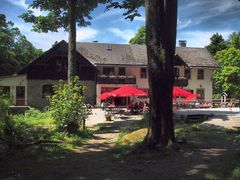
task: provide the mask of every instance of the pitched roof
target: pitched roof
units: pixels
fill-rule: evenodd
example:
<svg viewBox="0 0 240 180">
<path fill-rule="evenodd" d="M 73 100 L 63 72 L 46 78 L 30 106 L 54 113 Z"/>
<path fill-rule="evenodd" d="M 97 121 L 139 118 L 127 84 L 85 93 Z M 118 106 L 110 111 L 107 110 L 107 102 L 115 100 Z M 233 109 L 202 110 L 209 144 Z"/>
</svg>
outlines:
<svg viewBox="0 0 240 180">
<path fill-rule="evenodd" d="M 147 60 L 146 47 L 141 45 L 132 45 L 114 44 L 94 43 L 77 43 L 77 48 L 78 52 L 84 56 L 84 57 L 90 61 L 95 64 L 113 64 L 132 65 L 147 65 Z"/>
<path fill-rule="evenodd" d="M 204 67 L 215 68 L 220 67 L 208 50 L 205 48 L 197 48 L 180 47 L 176 48 L 176 55 L 190 67 Z"/>
<path fill-rule="evenodd" d="M 102 64 L 111 65 L 115 64 L 124 65 L 138 65 L 147 66 L 147 60 L 146 45 L 133 45 L 117 44 L 95 43 L 77 43 L 77 51 L 81 54 L 87 59 L 94 64 Z M 190 67 L 210 67 L 215 68 L 219 66 L 215 60 L 208 51 L 204 48 L 190 48 L 187 47 L 183 48 L 176 48 L 176 53 L 178 57 Z M 111 50 L 108 49 L 111 47 Z"/>
</svg>

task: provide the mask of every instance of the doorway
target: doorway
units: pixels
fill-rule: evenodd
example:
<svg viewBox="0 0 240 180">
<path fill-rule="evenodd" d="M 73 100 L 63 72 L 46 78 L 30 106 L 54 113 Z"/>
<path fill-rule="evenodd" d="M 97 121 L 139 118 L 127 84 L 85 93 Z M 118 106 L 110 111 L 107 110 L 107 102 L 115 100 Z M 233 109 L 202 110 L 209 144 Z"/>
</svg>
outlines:
<svg viewBox="0 0 240 180">
<path fill-rule="evenodd" d="M 25 86 L 17 86 L 16 89 L 16 106 L 24 106 L 25 104 Z"/>
</svg>

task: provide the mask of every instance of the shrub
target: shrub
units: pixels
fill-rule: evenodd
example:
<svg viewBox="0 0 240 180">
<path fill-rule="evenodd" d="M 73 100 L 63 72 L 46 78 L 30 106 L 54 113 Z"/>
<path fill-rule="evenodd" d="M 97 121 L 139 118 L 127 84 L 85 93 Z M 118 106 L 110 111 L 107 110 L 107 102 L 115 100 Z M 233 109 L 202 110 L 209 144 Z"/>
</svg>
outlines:
<svg viewBox="0 0 240 180">
<path fill-rule="evenodd" d="M 58 85 L 54 86 L 54 95 L 49 98 L 50 104 L 50 109 L 52 112 L 53 119 L 54 119 L 57 130 L 70 133 L 70 134 L 74 134 L 78 133 L 79 129 L 85 131 L 85 120 L 87 117 L 89 113 L 89 108 L 84 103 L 84 99 L 83 95 L 84 91 L 84 86 L 81 85 L 78 77 L 76 77 L 69 83 L 67 83 L 63 81 L 59 81 Z"/>
<path fill-rule="evenodd" d="M 240 167 L 236 167 L 232 172 L 231 174 L 231 178 L 229 179 L 235 180 L 240 179 Z"/>
<path fill-rule="evenodd" d="M 10 102 L 10 98 L 4 95 L 5 94 L 0 94 L 0 141 L 2 142 L 1 144 L 8 147 L 8 148 L 12 148 L 16 143 L 16 130 L 14 122 L 13 122 L 8 113 Z"/>
</svg>

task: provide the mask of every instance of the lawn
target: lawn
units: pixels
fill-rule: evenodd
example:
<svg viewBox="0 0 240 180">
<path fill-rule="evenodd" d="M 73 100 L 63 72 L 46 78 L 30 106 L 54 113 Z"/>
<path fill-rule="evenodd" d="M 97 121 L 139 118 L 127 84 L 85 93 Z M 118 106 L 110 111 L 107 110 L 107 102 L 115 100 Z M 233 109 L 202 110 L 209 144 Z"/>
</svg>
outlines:
<svg viewBox="0 0 240 180">
<path fill-rule="evenodd" d="M 144 138 L 146 132 L 146 128 L 148 123 L 146 119 L 135 121 L 127 119 L 120 121 L 114 121 L 110 123 L 103 123 L 92 128 L 94 136 L 84 138 L 77 136 L 70 136 L 66 134 L 58 133 L 54 130 L 53 119 L 51 119 L 50 112 L 36 115 L 32 112 L 32 116 L 25 115 L 13 117 L 16 120 L 24 124 L 25 130 L 28 130 L 39 133 L 36 129 L 43 128 L 50 134 L 42 140 L 50 140 L 44 143 L 32 144 L 21 149 L 5 153 L 0 156 L 0 163 L 4 166 L 0 166 L 0 179 L 240 179 L 240 166 L 239 135 L 239 131 L 226 130 L 215 126 L 209 126 L 198 124 L 187 124 L 179 120 L 175 122 L 175 130 L 177 139 L 183 140 L 173 148 L 150 151 L 143 149 L 139 145 Z"/>
</svg>

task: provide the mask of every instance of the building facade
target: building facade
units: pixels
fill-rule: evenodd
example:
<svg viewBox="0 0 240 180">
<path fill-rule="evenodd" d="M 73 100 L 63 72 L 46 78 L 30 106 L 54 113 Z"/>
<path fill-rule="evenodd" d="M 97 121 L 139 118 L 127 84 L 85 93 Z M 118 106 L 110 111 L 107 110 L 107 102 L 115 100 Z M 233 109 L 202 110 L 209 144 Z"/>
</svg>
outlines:
<svg viewBox="0 0 240 180">
<path fill-rule="evenodd" d="M 146 47 L 143 45 L 126 45 L 114 44 L 92 43 L 77 43 L 77 72 L 82 84 L 86 86 L 85 99 L 86 103 L 95 104 L 100 105 L 99 95 L 104 92 L 111 91 L 124 85 L 130 85 L 146 91 L 148 90 L 148 79 L 147 60 Z M 8 91 L 13 97 L 15 105 L 26 105 L 38 108 L 43 108 L 48 105 L 46 96 L 53 93 L 52 86 L 56 84 L 60 79 L 67 80 L 67 44 L 64 40 L 56 45 L 35 60 L 16 75 L 4 77 L 0 77 L 0 88 L 5 91 Z M 212 75 L 214 70 L 219 67 L 217 63 L 206 49 L 202 48 L 193 48 L 182 47 L 176 48 L 175 69 L 175 85 L 198 94 L 200 99 L 207 101 L 212 101 Z M 122 98 L 116 101 L 123 101 Z"/>
</svg>

